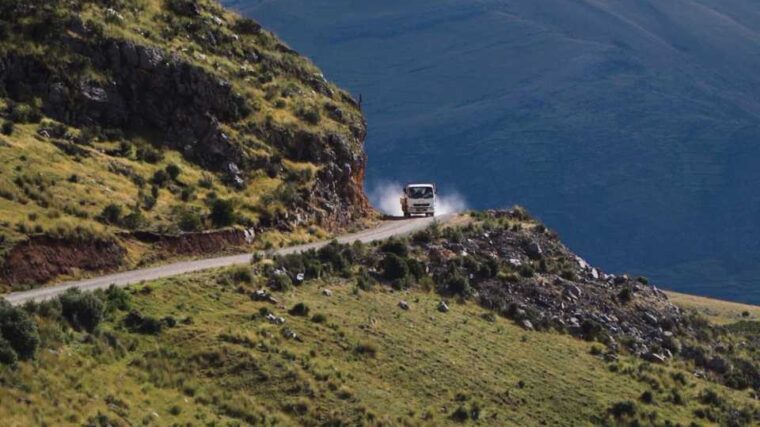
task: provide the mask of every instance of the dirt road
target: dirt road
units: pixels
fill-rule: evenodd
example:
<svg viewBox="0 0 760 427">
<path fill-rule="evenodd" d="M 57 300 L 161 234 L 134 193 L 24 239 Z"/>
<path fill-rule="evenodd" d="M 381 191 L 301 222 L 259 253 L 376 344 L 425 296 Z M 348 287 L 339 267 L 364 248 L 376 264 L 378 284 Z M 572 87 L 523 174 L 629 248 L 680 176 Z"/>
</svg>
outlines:
<svg viewBox="0 0 760 427">
<path fill-rule="evenodd" d="M 134 270 L 111 274 L 89 279 L 67 282 L 41 288 L 7 294 L 1 296 L 14 305 L 20 305 L 28 301 L 42 301 L 53 298 L 71 288 L 77 288 L 84 291 L 108 288 L 111 284 L 122 287 L 141 282 L 205 270 L 249 263 L 251 259 L 251 253 L 227 256 L 179 262 L 155 267 Z M 351 243 L 358 240 L 366 243 L 386 239 L 393 236 L 406 235 L 425 228 L 435 221 L 446 222 L 454 218 L 455 213 L 434 218 L 418 218 L 398 220 L 387 220 L 374 228 L 338 237 L 337 240 L 342 243 Z M 287 254 L 319 248 L 330 242 L 326 241 L 278 249 L 274 253 L 281 254 Z"/>
</svg>

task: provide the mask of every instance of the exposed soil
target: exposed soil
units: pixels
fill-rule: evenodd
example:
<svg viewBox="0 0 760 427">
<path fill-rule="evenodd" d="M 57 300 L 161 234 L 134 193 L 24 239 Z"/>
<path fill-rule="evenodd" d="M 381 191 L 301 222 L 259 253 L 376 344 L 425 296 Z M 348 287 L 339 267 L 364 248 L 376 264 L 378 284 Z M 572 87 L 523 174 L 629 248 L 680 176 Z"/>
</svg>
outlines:
<svg viewBox="0 0 760 427">
<path fill-rule="evenodd" d="M 45 283 L 53 278 L 74 273 L 76 270 L 92 272 L 99 271 L 111 271 L 122 265 L 127 251 L 114 240 L 83 240 L 75 239 L 71 240 L 59 239 L 46 236 L 33 236 L 13 247 L 7 254 L 0 269 L 0 277 L 3 283 L 13 286 Z"/>
<path fill-rule="evenodd" d="M 125 266 L 127 252 L 123 244 L 129 240 L 150 244 L 152 253 L 162 258 L 181 256 L 205 255 L 227 251 L 251 243 L 254 235 L 252 230 L 227 229 L 217 231 L 168 235 L 146 232 L 125 233 L 118 239 L 60 239 L 47 236 L 33 236 L 13 247 L 7 254 L 0 268 L 0 279 L 3 284 L 16 288 L 30 285 L 34 287 L 52 281 L 58 277 L 82 272 L 101 273 L 111 272 Z"/>
</svg>

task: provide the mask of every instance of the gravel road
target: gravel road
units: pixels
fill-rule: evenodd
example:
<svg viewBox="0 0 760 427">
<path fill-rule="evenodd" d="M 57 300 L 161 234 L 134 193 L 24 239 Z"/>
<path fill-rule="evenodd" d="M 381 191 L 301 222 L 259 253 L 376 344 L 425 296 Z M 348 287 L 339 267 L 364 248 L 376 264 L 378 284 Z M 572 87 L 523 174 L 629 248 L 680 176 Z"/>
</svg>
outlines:
<svg viewBox="0 0 760 427">
<path fill-rule="evenodd" d="M 251 259 L 251 253 L 179 262 L 155 267 L 134 270 L 111 274 L 89 279 L 67 282 L 40 288 L 6 294 L 1 296 L 14 305 L 21 305 L 28 301 L 44 301 L 55 297 L 71 288 L 77 288 L 84 291 L 102 289 L 114 285 L 122 287 L 137 283 L 199 271 L 249 263 Z M 432 218 L 421 218 L 388 220 L 383 222 L 377 227 L 338 237 L 337 240 L 342 243 L 351 243 L 358 240 L 366 243 L 386 239 L 393 236 L 406 235 L 425 228 L 435 221 L 446 222 L 452 219 L 456 214 L 450 214 Z M 278 254 L 287 254 L 319 248 L 330 242 L 320 242 L 284 248 L 274 251 Z"/>
</svg>

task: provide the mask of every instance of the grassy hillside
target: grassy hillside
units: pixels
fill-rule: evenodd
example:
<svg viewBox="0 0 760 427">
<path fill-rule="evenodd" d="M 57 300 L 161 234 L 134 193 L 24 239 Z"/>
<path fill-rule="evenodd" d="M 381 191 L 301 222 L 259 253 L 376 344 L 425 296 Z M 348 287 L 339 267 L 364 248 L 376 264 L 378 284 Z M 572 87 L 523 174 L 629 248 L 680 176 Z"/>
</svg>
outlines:
<svg viewBox="0 0 760 427">
<path fill-rule="evenodd" d="M 348 226 L 368 213 L 362 187 L 365 156 L 361 148 L 366 128 L 357 104 L 349 95 L 323 79 L 319 70 L 253 21 L 229 12 L 212 0 L 149 0 L 48 2 L 8 0 L 0 5 L 0 174 L 0 254 L 7 254 L 21 243 L 63 240 L 77 246 L 93 240 L 114 241 L 130 253 L 116 264 L 140 262 L 147 246 L 129 239 L 135 231 L 164 235 L 218 229 L 233 226 L 264 232 L 288 233 L 313 227 L 312 233 Z M 14 283 L 14 270 L 25 267 L 12 264 L 3 266 L 3 281 Z"/>
<path fill-rule="evenodd" d="M 27 306 L 23 311 L 38 325 L 40 344 L 35 357 L 0 368 L 0 415 L 7 424 L 90 425 L 450 425 L 466 423 L 476 425 L 751 425 L 759 420 L 755 390 L 726 388 L 688 359 L 677 356 L 664 363 L 647 362 L 623 347 L 614 351 L 606 340 L 582 340 L 555 328 L 538 331 L 526 330 L 519 318 L 484 307 L 484 298 L 451 293 L 431 262 L 431 276 L 409 277 L 405 285 L 386 279 L 392 269 L 386 260 L 407 247 L 411 261 L 421 259 L 418 244 L 424 232 L 403 246 L 396 240 L 377 245 L 332 246 L 317 254 L 257 260 L 253 266 L 184 276 L 135 286 L 126 291 L 114 289 L 91 296 L 70 293 L 58 302 Z M 706 344 L 716 339 L 728 344 L 739 340 L 743 331 L 730 328 L 717 336 L 707 323 L 700 329 Z M 300 283 L 296 274 L 299 261 L 304 263 L 306 282 Z M 472 286 L 484 293 L 484 284 L 474 280 Z M 380 255 L 377 275 L 371 259 Z M 648 297 L 640 290 L 631 303 Z M 441 310 L 440 301 L 447 301 L 448 310 Z M 0 324 L 9 314 L 0 313 Z M 679 334 L 685 345 L 689 338 Z"/>
</svg>

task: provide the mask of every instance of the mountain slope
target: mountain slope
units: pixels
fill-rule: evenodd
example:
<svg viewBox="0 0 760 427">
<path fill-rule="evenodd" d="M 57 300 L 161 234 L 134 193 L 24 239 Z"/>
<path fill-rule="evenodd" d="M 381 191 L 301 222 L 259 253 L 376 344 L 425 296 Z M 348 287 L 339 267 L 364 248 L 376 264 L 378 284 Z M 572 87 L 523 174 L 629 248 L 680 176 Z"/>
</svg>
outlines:
<svg viewBox="0 0 760 427">
<path fill-rule="evenodd" d="M 363 190 L 365 124 L 356 101 L 323 78 L 318 69 L 255 22 L 223 9 L 217 2 L 198 0 L 139 0 L 112 2 L 83 1 L 61 2 L 7 0 L 0 5 L 0 111 L 3 133 L 0 137 L 0 241 L 4 253 L 0 275 L 4 284 L 18 287 L 32 285 L 60 276 L 154 262 L 159 258 L 221 251 L 250 244 L 255 233 L 271 234 L 271 238 L 257 238 L 258 244 L 282 244 L 282 233 L 292 233 L 295 239 L 310 239 L 312 235 L 349 226 L 370 214 Z"/>
<path fill-rule="evenodd" d="M 755 163 L 760 157 L 760 104 L 758 98 L 760 55 L 760 6 L 747 0 L 656 2 L 454 0 L 409 2 L 281 1 L 231 0 L 226 3 L 265 23 L 323 67 L 329 75 L 363 98 L 371 129 L 366 149 L 372 161 L 367 177 L 370 188 L 383 180 L 434 179 L 445 189 L 458 189 L 477 209 L 519 202 L 559 229 L 565 240 L 587 258 L 611 270 L 631 269 L 680 290 L 754 302 L 760 301 L 755 281 L 758 272 L 760 200 L 754 190 L 760 180 Z"/>
<path fill-rule="evenodd" d="M 755 425 L 760 418 L 756 400 L 760 379 L 758 369 L 757 311 L 742 313 L 745 307 L 718 304 L 728 323 L 719 328 L 669 302 L 660 290 L 629 278 L 609 276 L 579 260 L 544 226 L 517 210 L 477 214 L 453 227 L 433 226 L 406 239 L 393 239 L 374 245 L 333 243 L 317 251 L 270 258 L 257 256 L 250 266 L 185 276 L 88 294 L 69 292 L 57 300 L 15 308 L 0 306 L 0 345 L 0 415 L 8 425 L 26 425 L 32 422 L 66 425 L 258 424 L 263 425 L 655 425 Z M 37 327 L 9 328 L 5 320 L 12 317 L 19 326 L 31 322 Z M 23 349 L 10 365 L 5 358 Z M 700 310 L 710 306 L 709 301 L 700 301 Z"/>
</svg>

